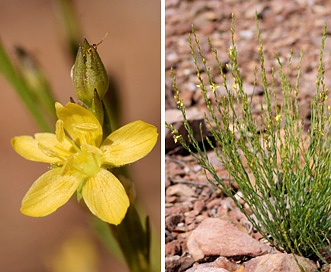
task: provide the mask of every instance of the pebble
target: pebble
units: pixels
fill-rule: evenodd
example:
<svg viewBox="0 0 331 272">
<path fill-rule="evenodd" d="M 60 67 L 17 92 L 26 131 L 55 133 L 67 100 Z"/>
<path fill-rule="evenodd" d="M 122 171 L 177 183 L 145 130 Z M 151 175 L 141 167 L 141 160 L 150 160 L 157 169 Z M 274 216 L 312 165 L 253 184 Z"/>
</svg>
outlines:
<svg viewBox="0 0 331 272">
<path fill-rule="evenodd" d="M 201 212 L 205 207 L 205 202 L 202 200 L 198 200 L 194 202 L 193 209 L 195 211 L 196 215 L 200 214 Z"/>
<path fill-rule="evenodd" d="M 188 272 L 228 272 L 230 271 L 223 268 L 218 268 L 213 266 L 213 264 L 203 263 L 205 264 L 200 264 L 195 266 L 185 271 Z"/>
<path fill-rule="evenodd" d="M 175 184 L 175 185 L 168 187 L 166 191 L 166 195 L 169 196 L 176 196 L 178 202 L 185 202 L 194 200 L 196 197 L 195 192 L 192 188 L 187 185 L 183 184 Z"/>
<path fill-rule="evenodd" d="M 207 203 L 207 206 L 206 204 L 207 209 L 211 209 L 215 207 L 216 206 L 218 207 L 221 203 L 221 199 L 217 198 L 215 199 L 214 199 Z"/>
<path fill-rule="evenodd" d="M 225 269 L 229 271 L 234 271 L 238 269 L 239 267 L 240 266 L 236 263 L 222 256 L 218 258 L 214 261 L 214 266 L 216 267 Z"/>
<path fill-rule="evenodd" d="M 178 244 L 176 240 L 172 240 L 174 241 L 168 242 L 165 246 L 165 256 L 170 256 L 179 255 L 181 250 L 179 245 Z"/>
</svg>

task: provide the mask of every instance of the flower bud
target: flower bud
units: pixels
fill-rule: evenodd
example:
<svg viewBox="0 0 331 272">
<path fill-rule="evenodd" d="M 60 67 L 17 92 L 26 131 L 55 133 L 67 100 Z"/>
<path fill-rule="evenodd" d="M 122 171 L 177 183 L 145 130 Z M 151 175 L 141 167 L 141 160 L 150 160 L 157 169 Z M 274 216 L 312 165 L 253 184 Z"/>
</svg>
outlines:
<svg viewBox="0 0 331 272">
<path fill-rule="evenodd" d="M 24 49 L 20 47 L 16 47 L 16 54 L 18 58 L 20 64 L 19 68 L 22 76 L 28 88 L 28 92 L 31 97 L 35 100 L 37 105 L 43 113 L 45 112 L 49 113 L 49 117 L 50 117 L 52 121 L 55 116 L 54 102 L 55 103 L 54 97 L 47 79 L 35 57 L 28 52 Z"/>
<path fill-rule="evenodd" d="M 85 106 L 91 107 L 94 96 L 94 91 L 96 90 L 101 101 L 102 100 L 108 89 L 109 82 L 106 70 L 97 52 L 95 45 L 90 45 L 85 38 L 83 45 L 79 47 L 74 66 L 73 66 L 71 74 L 76 94 L 81 101 L 87 105 Z"/>
</svg>

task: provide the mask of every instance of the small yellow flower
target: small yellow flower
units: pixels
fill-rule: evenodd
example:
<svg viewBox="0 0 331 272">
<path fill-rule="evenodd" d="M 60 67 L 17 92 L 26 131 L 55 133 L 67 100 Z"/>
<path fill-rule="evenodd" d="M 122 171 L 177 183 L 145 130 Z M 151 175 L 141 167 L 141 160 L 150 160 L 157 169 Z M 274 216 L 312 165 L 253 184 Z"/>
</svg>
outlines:
<svg viewBox="0 0 331 272">
<path fill-rule="evenodd" d="M 212 83 L 211 86 L 212 92 L 214 93 L 217 91 L 215 90 L 221 87 L 219 85 L 215 85 L 215 83 Z"/>
<path fill-rule="evenodd" d="M 280 114 L 279 114 L 275 117 L 275 121 L 278 122 L 282 119 L 282 115 Z"/>
<path fill-rule="evenodd" d="M 182 136 L 180 135 L 175 135 L 173 136 L 174 140 L 174 143 L 176 143 L 180 140 Z"/>
<path fill-rule="evenodd" d="M 26 215 L 37 217 L 45 216 L 52 213 L 67 202 L 76 190 L 79 197 L 81 196 L 92 213 L 104 221 L 116 225 L 120 224 L 123 219 L 130 204 L 129 199 L 122 184 L 110 171 L 106 170 L 107 167 L 118 167 L 139 160 L 151 151 L 157 140 L 157 132 L 155 127 L 142 121 L 135 121 L 120 128 L 112 133 L 102 142 L 103 135 L 101 125 L 93 114 L 82 106 L 70 102 L 64 107 L 59 103 L 55 104 L 58 119 L 55 134 L 49 133 L 38 133 L 33 136 L 20 136 L 12 139 L 12 146 L 17 153 L 29 160 L 48 163 L 52 166 L 50 170 L 37 179 L 28 191 L 22 202 L 21 212 Z"/>
</svg>

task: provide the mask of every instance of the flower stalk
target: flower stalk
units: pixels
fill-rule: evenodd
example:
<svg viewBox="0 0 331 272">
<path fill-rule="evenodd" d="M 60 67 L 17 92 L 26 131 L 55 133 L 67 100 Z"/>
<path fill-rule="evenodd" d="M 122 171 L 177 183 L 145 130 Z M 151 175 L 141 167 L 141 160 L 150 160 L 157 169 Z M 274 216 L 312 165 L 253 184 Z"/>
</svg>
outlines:
<svg viewBox="0 0 331 272">
<path fill-rule="evenodd" d="M 124 166 L 145 157 L 155 146 L 158 135 L 156 127 L 140 120 L 135 121 L 115 130 L 110 127 L 111 116 L 104 109 L 108 107 L 105 103 L 104 99 L 109 83 L 107 73 L 98 53 L 96 45 L 90 45 L 85 38 L 83 45 L 79 47 L 75 63 L 72 69 L 72 78 L 76 94 L 81 103 L 68 102 L 65 106 L 56 101 L 55 106 L 57 119 L 54 133 L 37 133 L 33 136 L 18 136 L 13 138 L 11 143 L 17 153 L 28 160 L 46 163 L 50 164 L 50 169 L 36 180 L 26 194 L 22 201 L 21 212 L 26 215 L 36 217 L 41 217 L 49 215 L 61 207 L 75 194 L 79 202 L 84 203 L 91 213 L 101 220 L 102 224 L 107 224 L 109 232 L 117 243 L 131 271 L 152 271 L 150 263 L 150 244 L 151 234 L 148 216 L 142 224 L 135 202 L 135 194 L 131 180 L 122 177 Z"/>
<path fill-rule="evenodd" d="M 242 74 L 238 64 L 238 53 L 234 39 L 235 32 L 232 26 L 232 43 L 228 52 L 229 62 L 229 75 L 225 75 L 217 51 L 209 40 L 210 49 L 214 54 L 219 71 L 220 77 L 216 79 L 212 75 L 202 52 L 199 41 L 193 29 L 189 41 L 201 93 L 208 111 L 204 116 L 211 136 L 198 135 L 204 140 L 199 142 L 186 116 L 186 111 L 179 87 L 173 78 L 173 87 L 177 104 L 183 115 L 185 128 L 188 134 L 188 141 L 170 124 L 166 124 L 173 134 L 174 140 L 180 142 L 184 147 L 208 173 L 207 179 L 227 195 L 231 197 L 255 228 L 278 250 L 300 255 L 327 263 L 331 255 L 330 247 L 331 227 L 330 213 L 331 181 L 330 153 L 331 141 L 331 116 L 328 104 L 328 89 L 325 85 L 323 57 L 326 29 L 324 29 L 320 53 L 320 59 L 316 81 L 316 92 L 311 104 L 310 122 L 301 117 L 299 103 L 300 63 L 295 86 L 290 80 L 285 68 L 292 70 L 291 62 L 293 53 L 286 65 L 276 56 L 278 63 L 278 77 L 272 69 L 272 82 L 268 82 L 264 61 L 263 46 L 258 26 L 260 66 L 260 78 L 255 78 L 255 82 L 261 82 L 264 91 L 258 114 L 253 112 L 252 98 L 245 91 Z M 226 170 L 226 174 L 220 175 L 218 170 L 209 159 L 207 155 L 207 148 L 214 152 Z M 215 84 L 223 85 L 222 92 L 215 91 Z M 229 176 L 235 181 L 236 188 L 227 182 Z M 245 206 L 239 201 L 236 194 L 238 189 Z M 230 76 L 235 84 L 229 85 L 227 80 Z M 278 93 L 282 98 L 277 101 Z M 276 81 L 280 84 L 276 89 Z M 221 82 L 214 82 L 220 78 Z M 246 209 L 246 204 L 250 209 Z"/>
</svg>

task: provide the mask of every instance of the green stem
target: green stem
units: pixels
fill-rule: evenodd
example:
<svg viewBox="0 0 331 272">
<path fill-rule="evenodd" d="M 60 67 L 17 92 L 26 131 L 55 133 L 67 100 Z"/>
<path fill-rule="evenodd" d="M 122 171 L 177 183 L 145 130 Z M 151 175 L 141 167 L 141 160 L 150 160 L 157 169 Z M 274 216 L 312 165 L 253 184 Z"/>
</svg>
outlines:
<svg viewBox="0 0 331 272">
<path fill-rule="evenodd" d="M 110 225 L 111 231 L 116 239 L 123 253 L 131 272 L 147 272 L 151 271 L 150 264 L 150 228 L 148 216 L 146 219 L 145 225 L 145 229 L 142 224 L 137 210 L 135 206 L 131 205 L 128 210 L 127 214 L 125 218 L 119 226 Z"/>
<path fill-rule="evenodd" d="M 67 44 L 70 53 L 70 57 L 74 60 L 76 56 L 78 48 L 79 42 L 82 36 L 81 32 L 82 33 L 81 29 L 75 8 L 74 1 L 72 0 L 55 0 L 55 4 L 57 8 L 57 14 L 65 36 L 65 41 Z"/>
</svg>

